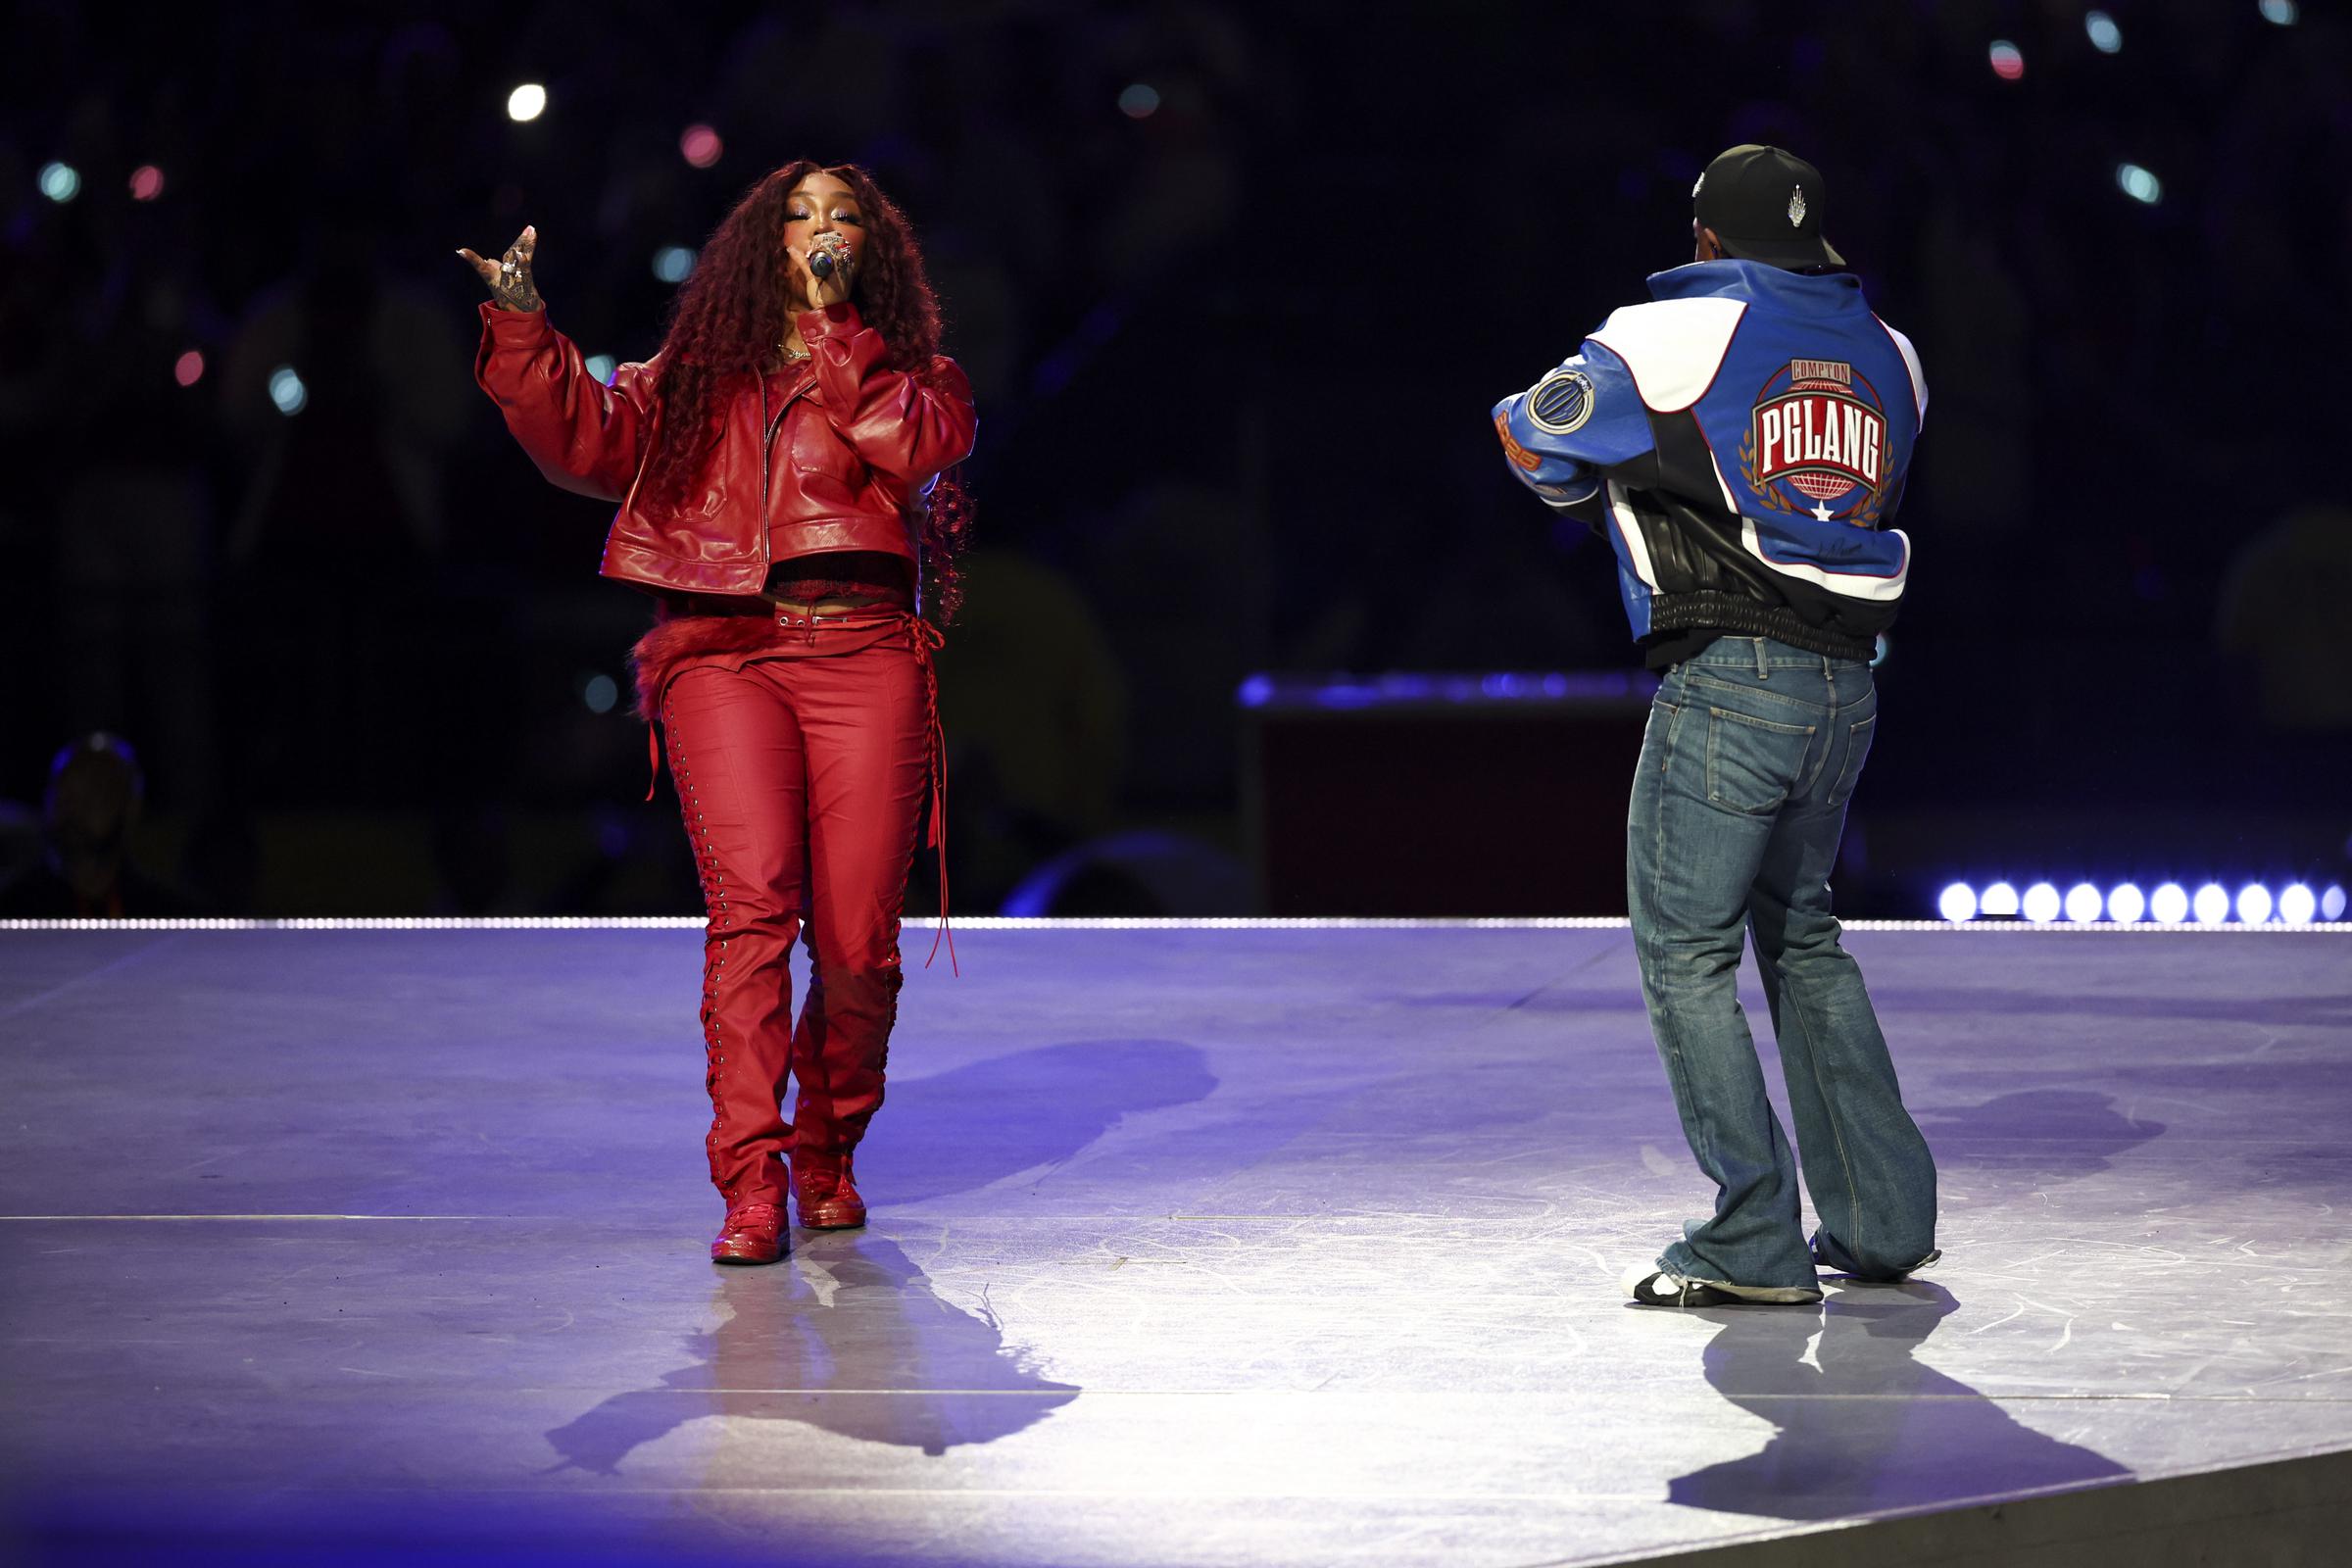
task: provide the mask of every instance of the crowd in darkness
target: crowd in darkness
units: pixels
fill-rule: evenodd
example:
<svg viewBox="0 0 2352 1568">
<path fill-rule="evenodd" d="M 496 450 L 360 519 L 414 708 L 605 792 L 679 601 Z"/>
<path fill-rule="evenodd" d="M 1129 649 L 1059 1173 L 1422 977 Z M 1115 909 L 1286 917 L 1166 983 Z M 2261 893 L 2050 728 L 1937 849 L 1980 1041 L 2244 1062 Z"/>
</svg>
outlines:
<svg viewBox="0 0 2352 1568">
<path fill-rule="evenodd" d="M 2243 3 L 2113 5 L 2123 47 L 2102 53 L 2074 5 L 1687 0 L 1618 7 L 1206 1 L 796 4 L 160 8 L 131 27 L 105 8 L 32 0 L 11 13 L 0 136 L 0 557 L 11 591 L 0 651 L 22 677 L 0 740 L 0 876 L 20 870 L 16 910 L 44 912 L 37 821 L 53 758 L 74 758 L 128 821 L 143 768 L 153 907 L 239 912 L 668 912 L 693 906 L 693 877 L 663 805 L 643 806 L 645 742 L 616 691 L 644 603 L 595 575 L 605 511 L 543 484 L 470 379 L 479 283 L 453 249 L 493 253 L 533 222 L 552 319 L 591 354 L 650 355 L 670 294 L 656 253 L 697 243 L 759 172 L 799 156 L 865 163 L 916 222 L 982 412 L 968 607 L 944 660 L 962 889 L 990 905 L 1043 858 L 1136 822 L 1176 824 L 1215 861 L 1236 798 L 1235 688 L 1249 671 L 1613 667 L 1631 663 L 1604 545 L 1551 526 L 1501 470 L 1486 414 L 1689 250 L 1690 185 L 1706 157 L 1743 140 L 1790 146 L 1828 173 L 1830 234 L 1925 358 L 1934 402 L 1901 522 L 1916 538 L 1915 590 L 1884 671 L 1894 712 L 1867 789 L 1878 808 L 2334 809 L 2352 723 L 2331 635 L 2352 596 L 2352 524 L 2334 483 L 2352 325 L 2337 297 L 2352 255 L 2352 32 L 2315 5 L 2283 26 Z M 546 113 L 511 121 L 510 88 L 544 82 Z M 680 154 L 691 124 L 722 139 L 708 169 Z M 2016 80 L 1986 66 L 2001 35 L 2025 63 Z M 2125 163 L 2157 181 L 2152 204 L 2121 188 Z M 79 175 L 71 201 L 42 189 L 52 163 Z"/>
</svg>

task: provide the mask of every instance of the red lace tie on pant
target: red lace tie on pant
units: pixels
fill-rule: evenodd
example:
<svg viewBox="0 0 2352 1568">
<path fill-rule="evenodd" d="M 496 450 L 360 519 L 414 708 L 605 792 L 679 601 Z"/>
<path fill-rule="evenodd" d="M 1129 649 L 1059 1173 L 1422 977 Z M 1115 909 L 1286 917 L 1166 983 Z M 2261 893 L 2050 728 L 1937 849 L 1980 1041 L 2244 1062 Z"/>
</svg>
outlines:
<svg viewBox="0 0 2352 1568">
<path fill-rule="evenodd" d="M 950 916 L 950 893 L 947 852 L 947 795 L 944 727 L 940 713 L 934 654 L 946 641 L 939 628 L 917 615 L 908 615 L 909 643 L 921 669 L 925 685 L 927 749 L 929 753 L 930 798 L 926 847 L 933 849 L 937 856 L 939 890 L 939 926 L 925 967 L 934 960 L 943 937 L 950 953 L 952 971 L 959 977 L 960 971 L 955 951 Z"/>
</svg>

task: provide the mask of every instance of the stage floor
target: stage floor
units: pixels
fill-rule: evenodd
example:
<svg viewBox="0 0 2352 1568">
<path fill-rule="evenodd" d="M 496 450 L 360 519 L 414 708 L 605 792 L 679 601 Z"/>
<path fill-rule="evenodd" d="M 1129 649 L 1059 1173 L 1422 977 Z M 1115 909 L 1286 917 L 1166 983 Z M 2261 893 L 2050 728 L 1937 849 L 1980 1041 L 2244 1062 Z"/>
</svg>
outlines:
<svg viewBox="0 0 2352 1568">
<path fill-rule="evenodd" d="M 2352 939 L 2340 933 L 1858 930 L 1851 933 L 1942 1175 L 1942 1264 L 1908 1287 L 1833 1289 L 1825 1308 L 1649 1312 L 1621 1301 L 1616 1280 L 1704 1205 L 1647 1035 L 1623 929 L 1446 928 L 959 929 L 960 980 L 941 961 L 906 985 L 888 1104 L 859 1162 L 875 1220 L 865 1233 L 796 1235 L 784 1266 L 717 1271 L 704 1253 L 719 1209 L 704 1178 L 698 936 L 687 930 L 0 932 L 0 1477 L 21 1561 L 128 1557 L 189 1536 L 251 1563 L 467 1546 L 440 1560 L 1066 1564 L 1535 1564 L 1616 1560 L 1953 1505 L 2352 1447 Z"/>
</svg>

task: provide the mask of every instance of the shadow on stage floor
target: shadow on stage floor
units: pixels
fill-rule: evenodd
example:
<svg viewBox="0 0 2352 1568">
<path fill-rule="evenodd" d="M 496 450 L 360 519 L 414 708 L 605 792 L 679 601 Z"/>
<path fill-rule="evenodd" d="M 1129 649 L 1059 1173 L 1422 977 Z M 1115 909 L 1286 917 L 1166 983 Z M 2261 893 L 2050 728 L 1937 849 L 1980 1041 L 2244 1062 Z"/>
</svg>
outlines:
<svg viewBox="0 0 2352 1568">
<path fill-rule="evenodd" d="M 692 1362 L 664 1376 L 659 1387 L 618 1394 L 547 1435 L 565 1467 L 615 1476 L 628 1453 L 701 1416 L 728 1417 L 731 1438 L 738 1420 L 796 1422 L 848 1437 L 943 1455 L 954 1446 L 991 1443 L 1039 1423 L 1082 1391 L 1036 1376 L 1024 1355 L 1008 1348 L 993 1314 L 967 1312 L 942 1299 L 901 1248 L 881 1236 L 845 1233 L 816 1238 L 799 1234 L 788 1265 L 723 1273 L 712 1287 L 712 1303 L 723 1318 L 715 1331 L 684 1337 Z"/>
<path fill-rule="evenodd" d="M 2095 1451 L 2034 1432 L 1973 1387 L 1921 1364 L 1916 1353 L 1960 1305 L 1947 1291 L 1918 1279 L 1901 1285 L 1835 1288 L 1821 1308 L 1749 1307 L 1710 1309 L 1690 1314 L 1718 1325 L 1701 1357 L 1705 1380 L 1724 1399 L 1776 1428 L 1762 1450 L 1675 1478 L 1669 1484 L 1670 1501 L 1710 1510 L 1792 1520 L 1825 1520 L 1954 1504 L 1954 1460 L 1965 1455 L 1971 1485 L 1986 1496 L 2016 1495 L 2124 1477 L 2127 1469 Z"/>
</svg>

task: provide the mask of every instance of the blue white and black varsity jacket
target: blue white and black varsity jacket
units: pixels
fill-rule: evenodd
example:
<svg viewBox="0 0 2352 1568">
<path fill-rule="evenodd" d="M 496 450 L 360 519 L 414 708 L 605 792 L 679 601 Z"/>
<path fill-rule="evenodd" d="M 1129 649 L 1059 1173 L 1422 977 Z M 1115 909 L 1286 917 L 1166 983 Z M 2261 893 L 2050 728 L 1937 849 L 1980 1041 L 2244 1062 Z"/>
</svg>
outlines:
<svg viewBox="0 0 2352 1568">
<path fill-rule="evenodd" d="M 1651 276 L 1652 302 L 1616 310 L 1576 354 L 1530 388 L 1495 405 L 1493 416 L 1514 473 L 1550 507 L 1605 532 L 1616 551 L 1624 608 L 1653 668 L 1690 657 L 1717 635 L 1766 636 L 1832 657 L 1867 659 L 1899 609 L 1911 558 L 1908 536 L 1890 527 L 1928 398 L 1913 345 L 1872 314 L 1853 274 L 1801 274 L 1755 262 L 1722 260 L 1685 266 Z"/>
</svg>

